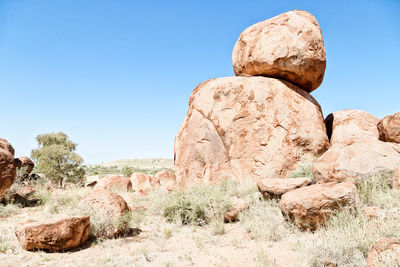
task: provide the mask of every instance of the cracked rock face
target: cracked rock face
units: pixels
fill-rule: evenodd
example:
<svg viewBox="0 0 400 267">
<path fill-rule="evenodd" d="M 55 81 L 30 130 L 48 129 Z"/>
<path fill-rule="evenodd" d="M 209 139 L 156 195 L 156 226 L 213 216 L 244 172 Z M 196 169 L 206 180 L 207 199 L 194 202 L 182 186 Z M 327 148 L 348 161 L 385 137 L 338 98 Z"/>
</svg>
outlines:
<svg viewBox="0 0 400 267">
<path fill-rule="evenodd" d="M 400 143 L 400 112 L 385 117 L 378 123 L 377 127 L 379 131 L 379 138 L 381 141 L 388 142 Z"/>
<path fill-rule="evenodd" d="M 11 187 L 12 183 L 13 183 L 16 176 L 16 167 L 14 161 L 14 150 L 10 143 L 9 143 L 5 140 L 0 138 L 0 195 L 6 190 Z"/>
<path fill-rule="evenodd" d="M 264 76 L 277 78 L 288 81 L 300 87 L 308 92 L 315 90 L 322 82 L 324 75 L 326 64 L 326 58 L 324 44 L 319 24 L 313 15 L 304 11 L 294 10 L 280 15 L 265 21 L 252 25 L 242 32 L 233 50 L 232 59 L 234 71 L 237 76 Z"/>
<path fill-rule="evenodd" d="M 304 91 L 293 85 L 276 79 L 263 77 L 226 77 L 207 81 L 199 85 L 193 92 L 190 98 L 188 113 L 175 138 L 175 155 L 176 177 L 177 183 L 182 186 L 217 182 L 228 179 L 234 179 L 253 178 L 257 180 L 268 177 L 283 177 L 301 164 L 312 163 L 317 155 L 321 155 L 328 147 L 329 143 L 320 107 L 313 97 Z"/>
</svg>

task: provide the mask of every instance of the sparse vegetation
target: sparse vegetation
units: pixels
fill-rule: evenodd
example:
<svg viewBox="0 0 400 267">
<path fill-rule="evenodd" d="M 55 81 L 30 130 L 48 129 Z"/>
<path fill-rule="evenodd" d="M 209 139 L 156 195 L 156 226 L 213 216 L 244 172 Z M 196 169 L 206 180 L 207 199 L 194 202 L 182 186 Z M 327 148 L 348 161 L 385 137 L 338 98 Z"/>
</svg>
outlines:
<svg viewBox="0 0 400 267">
<path fill-rule="evenodd" d="M 312 178 L 313 180 L 313 176 L 312 165 L 300 165 L 300 167 L 292 172 L 286 177 L 290 178 L 294 178 L 305 177 Z"/>
</svg>

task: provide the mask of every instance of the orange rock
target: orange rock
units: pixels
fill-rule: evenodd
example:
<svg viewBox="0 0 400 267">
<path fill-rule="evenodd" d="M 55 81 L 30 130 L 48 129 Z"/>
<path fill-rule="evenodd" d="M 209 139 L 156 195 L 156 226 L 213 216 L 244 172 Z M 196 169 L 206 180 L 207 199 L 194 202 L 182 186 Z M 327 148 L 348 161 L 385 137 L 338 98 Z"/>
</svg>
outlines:
<svg viewBox="0 0 400 267">
<path fill-rule="evenodd" d="M 317 21 L 314 16 L 307 12 L 298 10 L 294 10 L 277 16 L 249 27 L 242 32 L 233 50 L 232 58 L 234 71 L 237 76 L 249 75 L 254 76 L 263 76 L 277 78 L 290 82 L 309 92 L 315 90 L 322 82 L 324 75 L 326 64 L 326 58 L 324 44 L 320 28 Z"/>
<path fill-rule="evenodd" d="M 379 131 L 379 139 L 386 142 L 391 142 L 400 143 L 400 112 L 385 117 L 378 123 L 377 127 Z"/>
<path fill-rule="evenodd" d="M 379 119 L 372 115 L 364 111 L 358 110 L 353 110 L 344 110 L 335 112 L 328 115 L 325 120 L 328 136 L 332 145 L 351 139 L 357 138 L 364 139 L 370 138 L 376 140 L 378 139 L 379 135 L 378 131 L 377 126 Z"/>
<path fill-rule="evenodd" d="M 310 184 L 312 183 L 312 178 L 285 178 L 287 179 L 279 178 L 267 178 L 261 180 L 256 183 L 260 192 L 261 192 L 265 199 L 279 198 L 285 193 Z"/>
<path fill-rule="evenodd" d="M 63 219 L 40 222 L 36 222 L 30 221 L 18 224 L 15 229 L 15 233 L 21 246 L 26 250 L 41 250 L 60 251 L 64 251 L 81 246 L 88 238 L 90 231 L 90 221 L 89 217 L 72 217 Z"/>
<path fill-rule="evenodd" d="M 169 170 L 162 170 L 155 175 L 155 178 L 158 179 L 159 182 L 162 187 L 171 188 L 172 188 L 175 186 L 176 182 L 176 178 L 174 173 Z"/>
<path fill-rule="evenodd" d="M 130 191 L 132 191 L 132 184 L 131 179 L 120 176 L 107 176 L 98 182 L 95 186 L 95 188 L 100 188 L 110 190 Z"/>
<path fill-rule="evenodd" d="M 364 207 L 363 210 L 363 212 L 367 219 L 379 218 L 381 216 L 382 212 L 381 208 L 377 207 Z"/>
<path fill-rule="evenodd" d="M 160 186 L 160 180 L 157 178 L 153 176 L 143 173 L 136 173 L 132 174 L 131 179 L 133 184 L 133 188 L 139 195 L 143 195 L 146 194 L 147 196 L 148 191 L 149 191 Z"/>
<path fill-rule="evenodd" d="M 342 207 L 355 207 L 358 200 L 356 186 L 350 182 L 319 184 L 315 184 L 310 186 L 304 187 L 285 193 L 280 200 L 280 208 L 283 214 L 300 227 L 304 229 L 316 230 L 320 225 L 324 225 L 329 218 L 332 212 Z"/>
<path fill-rule="evenodd" d="M 224 221 L 227 223 L 237 221 L 238 217 L 240 212 L 248 208 L 248 204 L 247 201 L 240 199 L 235 197 L 231 199 L 232 203 L 232 207 L 229 211 L 224 214 Z"/>
<path fill-rule="evenodd" d="M 34 163 L 30 158 L 26 157 L 20 157 L 15 159 L 15 164 L 17 168 L 26 168 L 25 173 L 27 175 L 31 173 L 33 171 L 34 167 Z"/>
<path fill-rule="evenodd" d="M 391 266 L 400 266 L 400 238 L 379 238 L 370 249 L 367 259 L 367 267 Z"/>
<path fill-rule="evenodd" d="M 14 150 L 12 146 L 5 140 L 0 138 L 0 195 L 2 195 L 4 191 L 11 187 L 13 183 L 16 176 L 16 169 L 14 161 Z"/>
<path fill-rule="evenodd" d="M 80 201 L 78 205 L 79 208 L 85 210 L 89 211 L 94 214 L 97 214 L 102 216 L 106 216 L 112 220 L 116 221 L 127 212 L 131 209 L 123 198 L 119 195 L 111 191 L 99 188 L 100 189 L 95 189 Z M 120 234 L 120 230 L 116 226 L 115 229 L 109 229 L 107 233 L 107 237 L 112 237 Z"/>
<path fill-rule="evenodd" d="M 252 178 L 256 180 L 267 177 L 283 177 L 301 164 L 309 164 L 313 162 L 316 156 L 321 154 L 327 150 L 329 143 L 320 107 L 313 97 L 304 91 L 288 83 L 271 78 L 259 77 L 227 77 L 210 80 L 199 85 L 193 92 L 190 98 L 189 111 L 175 138 L 175 174 L 178 185 L 191 186 L 195 184 L 206 184 L 219 182 L 228 179 L 243 179 Z"/>
<path fill-rule="evenodd" d="M 364 177 L 385 172 L 393 172 L 396 167 L 400 165 L 400 145 L 393 143 L 387 143 L 369 138 L 362 140 L 358 138 L 353 138 L 334 145 L 326 152 L 321 157 L 317 159 L 313 166 L 313 171 L 315 182 L 329 182 L 334 181 L 338 182 L 350 179 L 357 182 Z"/>
</svg>

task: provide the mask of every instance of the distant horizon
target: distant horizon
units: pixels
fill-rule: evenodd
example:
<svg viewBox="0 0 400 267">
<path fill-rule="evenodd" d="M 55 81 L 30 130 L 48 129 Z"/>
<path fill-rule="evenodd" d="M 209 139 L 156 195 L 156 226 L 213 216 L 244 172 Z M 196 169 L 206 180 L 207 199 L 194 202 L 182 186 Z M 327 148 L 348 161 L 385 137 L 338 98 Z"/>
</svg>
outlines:
<svg viewBox="0 0 400 267">
<path fill-rule="evenodd" d="M 37 147 L 35 137 L 39 134 L 62 131 L 67 134 L 78 146 L 77 153 L 82 156 L 86 164 L 97 164 L 125 159 L 141 159 L 152 158 L 173 159 L 174 138 L 187 112 L 189 97 L 193 89 L 202 82 L 213 78 L 234 76 L 231 57 L 233 47 L 240 33 L 249 26 L 294 9 L 306 10 L 315 16 L 321 28 L 327 56 L 327 67 L 322 85 L 311 94 L 320 104 L 325 118 L 331 112 L 347 109 L 357 109 L 367 111 L 380 119 L 387 115 L 400 111 L 400 82 L 398 78 L 400 57 L 400 2 L 391 0 L 379 1 L 337 1 L 333 2 L 297 1 L 287 1 L 283 3 L 257 0 L 244 4 L 238 1 L 165 2 L 161 1 L 144 2 L 84 1 L 6 1 L 0 1 L 0 87 L 3 113 L 0 137 L 8 140 L 16 150 L 16 156 L 30 156 L 31 150 Z"/>
</svg>

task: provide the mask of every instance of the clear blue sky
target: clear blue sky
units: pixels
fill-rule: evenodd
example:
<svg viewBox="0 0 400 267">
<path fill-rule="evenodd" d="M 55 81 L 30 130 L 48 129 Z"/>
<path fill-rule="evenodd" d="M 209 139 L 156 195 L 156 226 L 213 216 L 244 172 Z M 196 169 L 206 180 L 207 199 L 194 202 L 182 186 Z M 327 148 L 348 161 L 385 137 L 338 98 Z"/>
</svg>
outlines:
<svg viewBox="0 0 400 267">
<path fill-rule="evenodd" d="M 188 1 L 56 0 L 0 0 L 0 105 L 1 109 L 0 136 L 9 140 L 15 148 L 17 155 L 29 155 L 32 148 L 36 147 L 35 136 L 41 133 L 63 131 L 79 144 L 78 151 L 88 163 L 128 158 L 161 157 L 173 157 L 173 147 L 174 137 L 187 112 L 188 100 L 192 90 L 201 82 L 211 78 L 233 75 L 231 56 L 233 47 L 241 31 L 253 24 L 293 9 L 307 10 L 316 16 L 322 29 L 327 55 L 327 67 L 323 84 L 311 94 L 320 102 L 325 116 L 330 112 L 351 108 L 365 110 L 380 118 L 400 110 L 400 1 L 232 1 Z"/>
</svg>

